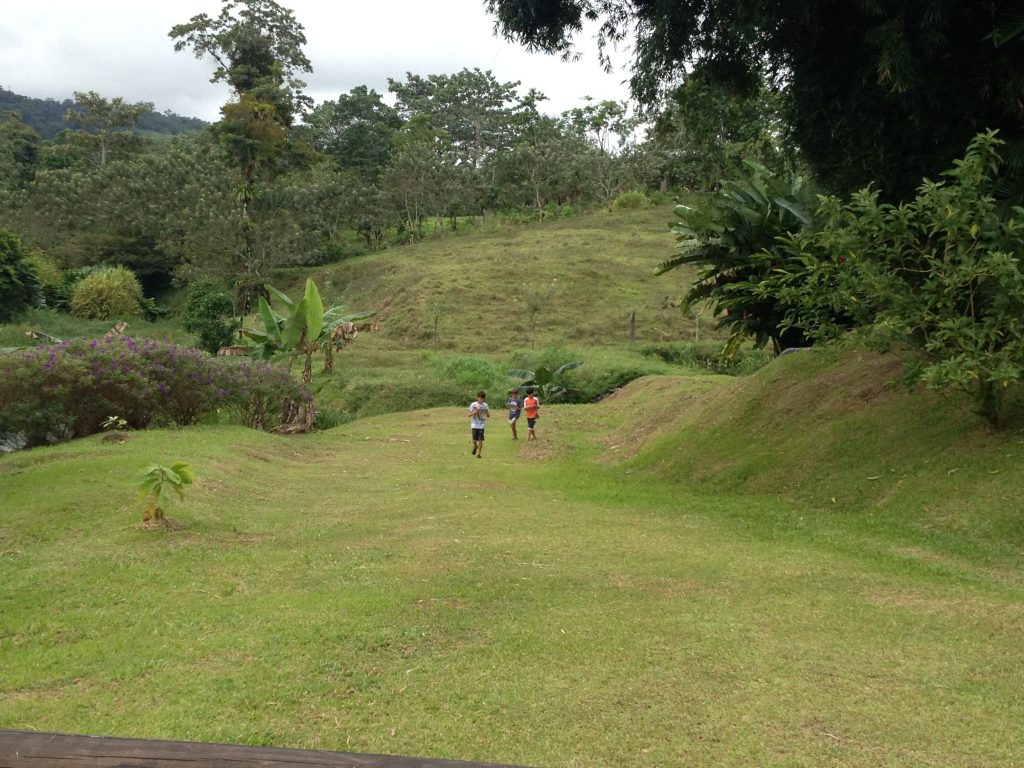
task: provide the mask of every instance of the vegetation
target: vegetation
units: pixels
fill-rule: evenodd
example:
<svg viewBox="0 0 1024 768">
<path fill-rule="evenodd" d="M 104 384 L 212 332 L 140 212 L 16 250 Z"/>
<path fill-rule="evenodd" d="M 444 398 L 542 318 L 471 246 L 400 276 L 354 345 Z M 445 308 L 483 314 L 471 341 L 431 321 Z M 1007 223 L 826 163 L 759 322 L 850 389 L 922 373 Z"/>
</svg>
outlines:
<svg viewBox="0 0 1024 768">
<path fill-rule="evenodd" d="M 599 42 L 606 47 L 635 33 L 632 89 L 642 102 L 657 108 L 664 87 L 695 76 L 727 93 L 755 96 L 766 81 L 784 97 L 779 110 L 797 145 L 827 190 L 845 194 L 873 182 L 890 201 L 910 197 L 922 177 L 935 175 L 959 155 L 972 136 L 985 129 L 999 129 L 1009 141 L 1021 142 L 1020 95 L 1024 79 L 1018 64 L 1024 52 L 1024 36 L 1019 35 L 1019 9 L 1014 2 L 981 0 L 921 5 L 890 1 L 848 4 L 839 13 L 832 5 L 806 0 L 778 5 L 749 0 L 695 1 L 669 5 L 655 0 L 567 0 L 551 7 L 528 0 L 488 0 L 487 4 L 505 36 L 533 48 L 567 54 L 586 20 L 599 22 Z"/>
<path fill-rule="evenodd" d="M 390 99 L 362 86 L 318 106 L 302 93 L 304 29 L 273 0 L 223 0 L 219 16 L 201 14 L 170 30 L 177 48 L 215 60 L 213 79 L 233 89 L 216 126 L 160 143 L 127 130 L 150 106 L 82 93 L 63 134 L 44 139 L 13 114 L 0 126 L 0 320 L 0 466 L 3 479 L 0 725 L 550 765 L 1019 765 L 1024 756 L 1013 739 L 1021 712 L 1022 496 L 1024 229 L 1014 142 L 1019 141 L 1020 21 L 989 3 L 940 4 L 908 27 L 908 9 L 861 4 L 826 19 L 815 4 L 666 4 L 489 1 L 506 33 L 563 52 L 584 18 L 599 21 L 605 42 L 636 26 L 636 91 L 647 98 L 649 130 L 626 104 L 588 101 L 556 118 L 539 111 L 544 96 L 477 69 L 389 81 Z M 543 389 L 544 438 L 514 443 L 492 427 L 487 470 L 466 473 L 465 404 L 479 388 L 498 394 L 523 381 Z M 270 364 L 208 355 L 238 330 Z M 146 525 L 110 491 L 135 475 Z M 955 164 L 950 142 L 981 121 L 1002 130 L 979 133 Z M 933 388 L 965 390 L 992 430 Z M 166 502 L 192 486 L 181 526 L 165 524 Z M 149 464 L 153 455 L 187 455 L 211 471 L 195 479 L 188 464 Z M 145 313 L 140 335 L 118 337 L 126 312 Z M 330 354 L 359 335 L 336 370 Z M 163 601 L 138 586 L 159 579 Z M 907 389 L 889 386 L 908 365 Z"/>
<path fill-rule="evenodd" d="M 806 336 L 801 328 L 784 322 L 789 309 L 776 294 L 761 289 L 761 284 L 773 271 L 786 269 L 779 256 L 778 240 L 811 225 L 815 201 L 813 190 L 804 177 L 783 178 L 757 163 L 746 161 L 743 175 L 725 180 L 717 193 L 698 197 L 692 204 L 676 207 L 676 213 L 680 220 L 673 228 L 677 241 L 677 255 L 658 266 L 659 275 L 682 265 L 697 265 L 701 269 L 684 299 L 686 305 L 708 302 L 719 319 L 718 326 L 729 328 L 736 342 L 751 336 L 759 348 L 771 341 L 775 355 L 787 348 L 806 346 Z"/>
<path fill-rule="evenodd" d="M 288 371 L 275 366 L 213 358 L 197 350 L 155 340 L 122 336 L 99 340 L 77 339 L 0 355 L 0 441 L 30 447 L 99 433 L 106 416 L 117 413 L 132 430 L 162 425 L 189 425 L 219 412 L 232 413 L 241 422 L 257 428 L 270 428 L 281 424 L 292 402 L 310 402 L 311 394 L 293 381 Z"/>
<path fill-rule="evenodd" d="M 0 86 L 0 115 L 16 114 L 20 121 L 39 138 L 48 140 L 53 139 L 68 127 L 64 118 L 70 109 L 80 109 L 84 106 L 71 100 L 41 99 L 19 95 Z M 152 135 L 169 137 L 177 134 L 200 131 L 209 124 L 197 118 L 180 116 L 168 110 L 163 112 L 152 111 L 140 117 L 135 126 L 136 131 Z"/>
<path fill-rule="evenodd" d="M 0 322 L 8 322 L 15 319 L 33 304 L 39 292 L 39 277 L 29 259 L 29 254 L 19 239 L 13 233 L 0 228 Z"/>
<path fill-rule="evenodd" d="M 233 316 L 234 302 L 222 289 L 220 285 L 212 281 L 199 281 L 189 287 L 182 316 L 184 328 L 198 336 L 199 348 L 216 355 L 220 348 L 232 344 L 238 325 Z"/>
<path fill-rule="evenodd" d="M 176 495 L 179 500 L 184 500 L 184 486 L 194 483 L 194 476 L 190 465 L 180 460 L 168 466 L 153 464 L 141 470 L 137 478 L 139 491 L 138 500 L 144 503 L 143 522 L 158 522 L 166 519 L 165 508 Z"/>
<path fill-rule="evenodd" d="M 122 266 L 101 269 L 88 274 L 75 284 L 70 297 L 68 308 L 71 314 L 82 319 L 118 320 L 130 319 L 142 315 L 144 298 L 141 285 L 134 273 Z"/>
</svg>

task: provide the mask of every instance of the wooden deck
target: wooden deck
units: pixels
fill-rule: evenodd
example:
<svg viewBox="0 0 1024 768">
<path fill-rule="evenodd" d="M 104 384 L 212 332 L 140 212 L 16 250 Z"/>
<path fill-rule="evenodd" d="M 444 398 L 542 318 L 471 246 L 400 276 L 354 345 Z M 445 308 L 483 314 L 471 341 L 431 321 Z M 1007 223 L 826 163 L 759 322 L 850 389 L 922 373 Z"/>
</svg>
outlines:
<svg viewBox="0 0 1024 768">
<path fill-rule="evenodd" d="M 173 741 L 56 734 L 50 733 L 0 730 L 0 768 L 516 768 L 512 766 L 424 758 L 346 753 Z"/>
</svg>

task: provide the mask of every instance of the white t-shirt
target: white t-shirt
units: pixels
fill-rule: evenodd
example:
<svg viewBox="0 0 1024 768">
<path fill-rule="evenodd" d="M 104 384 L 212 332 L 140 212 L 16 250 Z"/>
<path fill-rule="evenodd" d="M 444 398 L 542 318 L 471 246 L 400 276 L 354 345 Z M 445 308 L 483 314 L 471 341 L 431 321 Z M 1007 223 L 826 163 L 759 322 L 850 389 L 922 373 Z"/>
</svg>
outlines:
<svg viewBox="0 0 1024 768">
<path fill-rule="evenodd" d="M 482 403 L 475 401 L 469 405 L 469 411 L 471 418 L 471 427 L 477 429 L 483 429 L 486 425 L 486 419 L 489 414 L 489 407 L 487 403 Z"/>
</svg>

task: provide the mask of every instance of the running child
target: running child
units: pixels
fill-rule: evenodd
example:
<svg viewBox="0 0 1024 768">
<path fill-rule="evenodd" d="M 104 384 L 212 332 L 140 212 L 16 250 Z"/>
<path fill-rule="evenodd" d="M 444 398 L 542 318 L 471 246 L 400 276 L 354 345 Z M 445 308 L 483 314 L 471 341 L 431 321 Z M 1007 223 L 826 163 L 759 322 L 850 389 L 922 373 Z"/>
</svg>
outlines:
<svg viewBox="0 0 1024 768">
<path fill-rule="evenodd" d="M 507 403 L 508 415 L 508 421 L 511 428 L 513 439 L 517 441 L 517 422 L 521 414 L 523 406 L 523 400 L 519 398 L 519 390 L 516 387 L 509 392 L 509 399 Z"/>
<path fill-rule="evenodd" d="M 484 432 L 486 425 L 486 419 L 489 418 L 489 407 L 485 400 L 486 396 L 484 391 L 478 391 L 476 400 L 470 404 L 468 413 L 470 420 L 473 446 L 472 454 L 478 458 L 482 458 L 482 451 L 484 443 Z"/>
<path fill-rule="evenodd" d="M 528 387 L 526 391 L 526 397 L 523 402 L 523 408 L 527 417 L 528 435 L 528 440 L 536 440 L 536 422 L 539 417 L 540 406 L 539 399 L 535 396 L 533 387 Z"/>
</svg>

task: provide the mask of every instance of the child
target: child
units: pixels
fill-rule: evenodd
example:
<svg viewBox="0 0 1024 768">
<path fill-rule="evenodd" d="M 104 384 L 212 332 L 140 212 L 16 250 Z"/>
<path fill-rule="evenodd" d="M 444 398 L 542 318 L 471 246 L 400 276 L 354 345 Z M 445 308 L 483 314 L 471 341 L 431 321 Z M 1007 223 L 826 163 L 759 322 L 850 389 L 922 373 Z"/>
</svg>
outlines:
<svg viewBox="0 0 1024 768">
<path fill-rule="evenodd" d="M 535 427 L 536 422 L 539 417 L 540 405 L 538 398 L 534 394 L 534 387 L 528 387 L 526 391 L 526 397 L 523 402 L 523 407 L 527 416 L 528 434 L 528 440 L 537 440 Z"/>
<path fill-rule="evenodd" d="M 472 441 L 473 445 L 472 454 L 478 458 L 482 458 L 482 450 L 484 442 L 484 431 L 486 424 L 486 419 L 489 418 L 489 407 L 485 400 L 486 396 L 483 390 L 477 392 L 477 398 L 474 402 L 470 404 L 468 413 L 471 425 Z"/>
<path fill-rule="evenodd" d="M 518 440 L 517 433 L 517 422 L 521 414 L 523 404 L 523 400 L 519 398 L 519 390 L 516 387 L 509 392 L 509 399 L 507 403 L 508 415 L 508 419 L 514 440 Z"/>
</svg>

